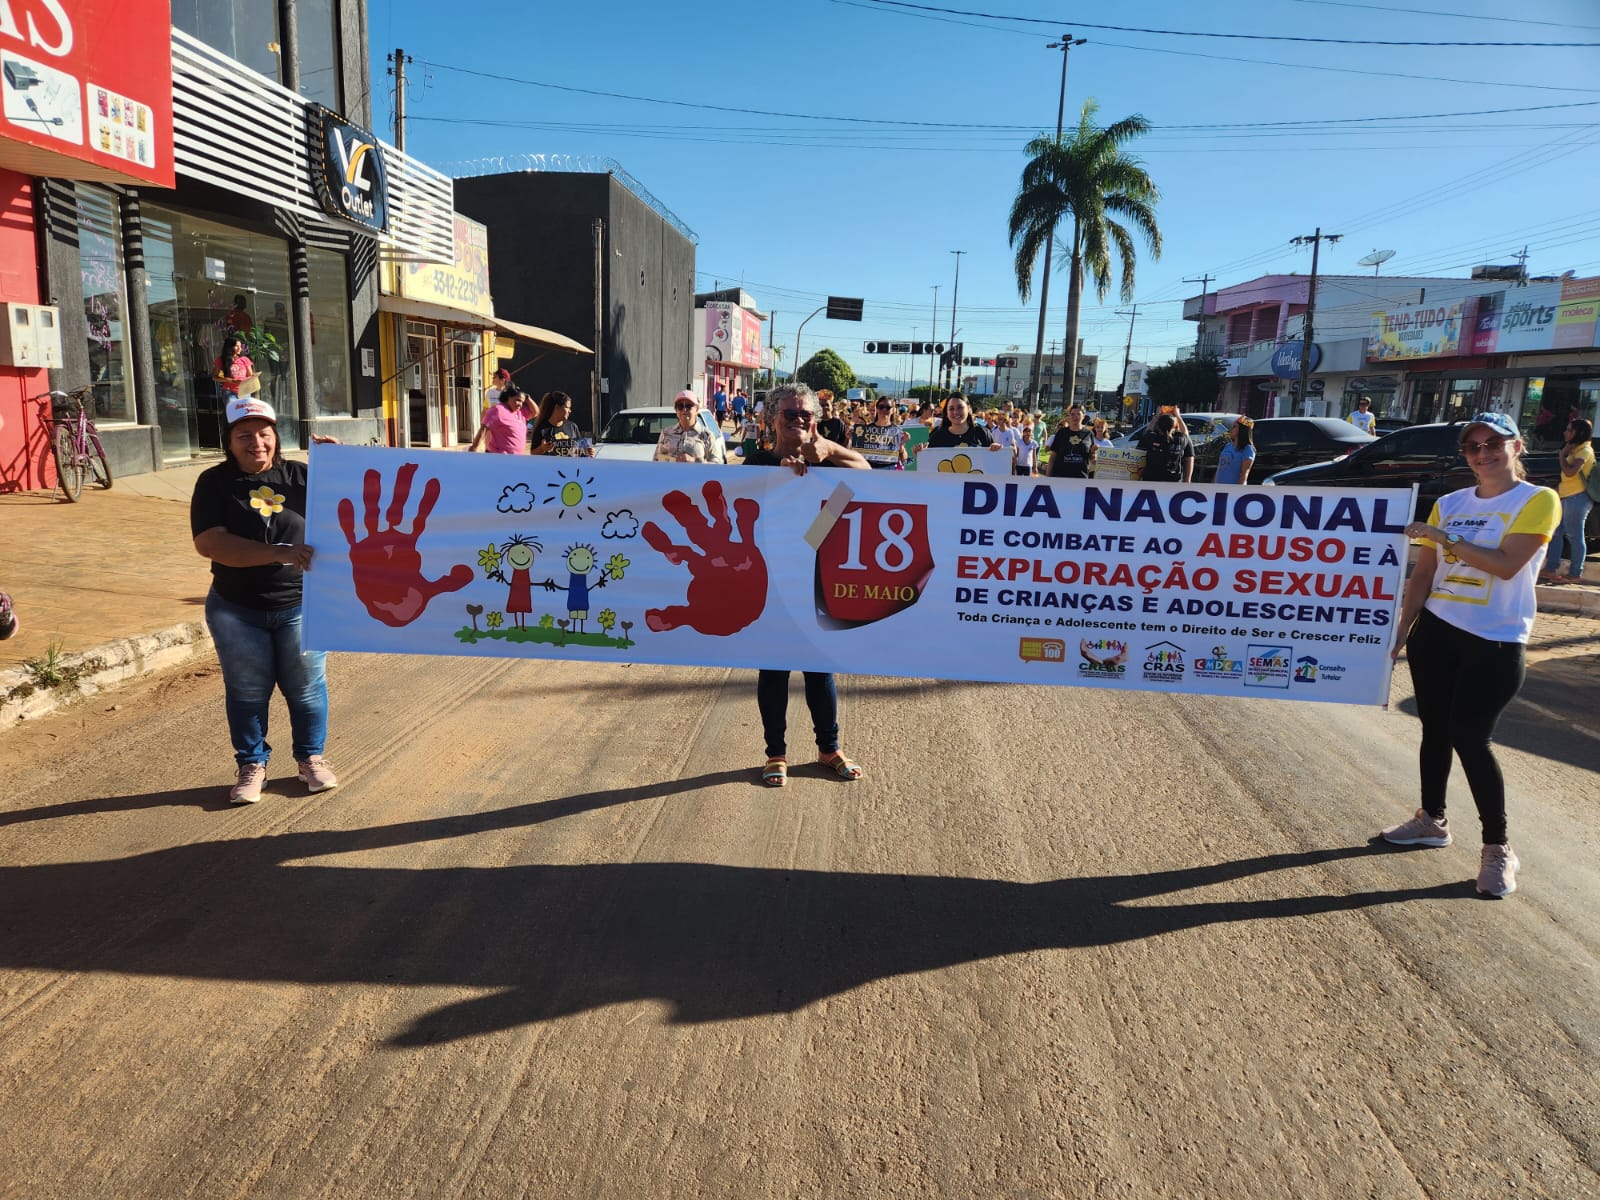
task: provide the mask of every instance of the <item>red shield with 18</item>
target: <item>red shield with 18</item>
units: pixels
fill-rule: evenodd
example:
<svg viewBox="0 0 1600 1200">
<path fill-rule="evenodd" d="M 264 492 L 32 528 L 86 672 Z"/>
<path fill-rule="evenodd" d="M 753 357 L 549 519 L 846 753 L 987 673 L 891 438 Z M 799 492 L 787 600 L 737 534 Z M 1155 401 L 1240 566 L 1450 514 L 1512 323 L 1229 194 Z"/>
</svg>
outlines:
<svg viewBox="0 0 1600 1200">
<path fill-rule="evenodd" d="M 828 627 L 853 627 L 881 620 L 909 608 L 918 600 L 934 565 L 927 535 L 927 505 L 892 502 L 850 502 L 841 512 L 816 549 L 815 594 L 819 624 Z"/>
</svg>

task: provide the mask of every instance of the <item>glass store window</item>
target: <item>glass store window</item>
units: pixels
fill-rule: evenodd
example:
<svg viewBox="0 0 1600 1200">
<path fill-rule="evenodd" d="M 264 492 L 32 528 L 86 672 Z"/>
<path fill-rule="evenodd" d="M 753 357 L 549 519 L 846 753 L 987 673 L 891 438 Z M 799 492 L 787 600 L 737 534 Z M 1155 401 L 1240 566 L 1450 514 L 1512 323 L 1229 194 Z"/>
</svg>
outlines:
<svg viewBox="0 0 1600 1200">
<path fill-rule="evenodd" d="M 172 24 L 269 79 L 281 81 L 280 65 L 277 50 L 280 43 L 277 4 L 272 0 L 171 0 Z"/>
<path fill-rule="evenodd" d="M 280 239 L 231 228 L 216 222 L 147 204 L 143 207 L 152 339 L 164 457 L 171 460 L 221 448 L 223 399 L 212 377 L 224 336 L 236 331 L 245 338 L 255 366 L 262 378 L 262 396 L 285 416 L 294 415 L 294 350 L 288 322 L 289 269 L 287 244 Z M 280 421 L 280 440 L 287 449 L 298 446 L 297 422 Z"/>
<path fill-rule="evenodd" d="M 298 0 L 296 8 L 299 38 L 300 94 L 337 112 L 342 112 L 339 72 L 340 61 L 336 6 L 333 0 Z"/>
<path fill-rule="evenodd" d="M 90 380 L 94 387 L 95 419 L 110 422 L 131 422 L 136 419 L 130 350 L 124 320 L 126 289 L 117 197 L 108 190 L 79 183 L 75 188 L 79 229 L 79 255 L 87 333 Z"/>
<path fill-rule="evenodd" d="M 353 414 L 350 368 L 351 339 L 346 260 L 340 253 L 308 248 L 309 286 L 311 310 L 312 362 L 315 381 L 315 393 L 311 407 L 315 416 L 322 417 L 349 416 Z"/>
</svg>

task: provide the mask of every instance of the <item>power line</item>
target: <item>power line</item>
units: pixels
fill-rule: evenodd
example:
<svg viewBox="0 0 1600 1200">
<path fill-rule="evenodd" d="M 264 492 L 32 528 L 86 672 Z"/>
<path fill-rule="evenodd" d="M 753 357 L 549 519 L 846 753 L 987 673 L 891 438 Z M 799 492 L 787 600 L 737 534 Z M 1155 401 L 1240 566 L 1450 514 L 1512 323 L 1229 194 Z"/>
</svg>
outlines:
<svg viewBox="0 0 1600 1200">
<path fill-rule="evenodd" d="M 1600 26 L 1584 25 L 1527 18 L 1498 16 L 1425 9 L 1405 8 L 1388 5 L 1358 3 L 1351 0 L 1293 0 L 1298 3 L 1376 11 L 1388 15 L 1399 14 L 1452 17 L 1461 19 L 1560 28 L 1600 30 Z"/>
<path fill-rule="evenodd" d="M 1447 40 L 1437 41 L 1340 38 L 1282 34 L 1233 33 L 1204 30 L 1184 30 L 1090 23 L 1075 19 L 1064 22 L 1059 18 L 1020 17 L 977 10 L 954 9 L 899 0 L 861 0 L 873 6 L 1042 26 L 1056 27 L 1065 23 L 1076 28 L 1151 35 L 1232 40 L 1363 46 L 1462 48 L 1555 48 L 1559 49 L 1600 48 L 1600 42 L 1471 41 Z"/>
</svg>

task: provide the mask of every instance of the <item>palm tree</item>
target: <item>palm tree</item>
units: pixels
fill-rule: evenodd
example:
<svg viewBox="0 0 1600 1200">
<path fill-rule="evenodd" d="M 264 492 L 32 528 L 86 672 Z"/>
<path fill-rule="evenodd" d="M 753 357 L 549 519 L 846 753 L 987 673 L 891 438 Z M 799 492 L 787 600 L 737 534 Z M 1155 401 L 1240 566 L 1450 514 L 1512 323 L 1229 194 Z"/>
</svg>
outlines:
<svg viewBox="0 0 1600 1200">
<path fill-rule="evenodd" d="M 1020 300 L 1029 301 L 1033 272 L 1041 249 L 1051 245 L 1057 225 L 1070 215 L 1073 225 L 1071 244 L 1063 249 L 1058 262 L 1069 270 L 1065 386 L 1069 403 L 1076 372 L 1079 314 L 1085 265 L 1093 274 L 1098 298 L 1103 301 L 1111 286 L 1111 251 L 1114 246 L 1121 266 L 1121 301 L 1132 300 L 1137 252 L 1128 225 L 1139 232 L 1157 259 L 1163 245 L 1153 209 L 1160 193 L 1139 160 L 1126 153 L 1124 144 L 1151 129 L 1148 121 L 1137 113 L 1102 129 L 1094 125 L 1099 104 L 1090 97 L 1083 103 L 1078 129 L 1061 139 L 1043 134 L 1024 147 L 1028 157 L 1009 219 L 1010 244 L 1016 249 L 1015 268 Z M 1049 276 L 1048 263 L 1041 282 L 1040 318 L 1030 389 L 1037 397 L 1039 364 L 1043 351 Z"/>
</svg>

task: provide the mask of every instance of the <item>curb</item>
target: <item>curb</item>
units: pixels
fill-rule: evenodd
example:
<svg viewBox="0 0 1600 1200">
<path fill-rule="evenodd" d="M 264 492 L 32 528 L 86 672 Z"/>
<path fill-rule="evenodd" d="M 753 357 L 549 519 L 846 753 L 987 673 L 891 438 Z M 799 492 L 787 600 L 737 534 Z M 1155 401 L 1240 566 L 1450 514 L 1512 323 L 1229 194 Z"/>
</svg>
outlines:
<svg viewBox="0 0 1600 1200">
<path fill-rule="evenodd" d="M 1600 618 L 1600 590 L 1589 587 L 1560 587 L 1540 586 L 1536 589 L 1538 611 L 1596 618 Z"/>
<path fill-rule="evenodd" d="M 211 649 L 211 640 L 204 622 L 187 622 L 150 634 L 122 639 L 78 653 L 63 655 L 56 666 L 64 681 L 52 687 L 41 686 L 26 668 L 0 672 L 0 732 L 20 722 L 48 715 L 131 678 L 178 664 Z"/>
</svg>

